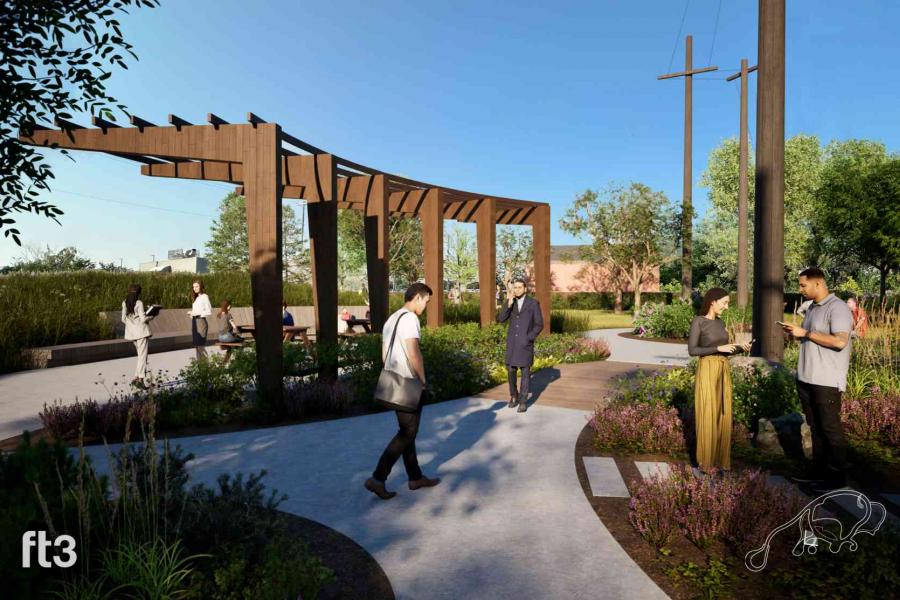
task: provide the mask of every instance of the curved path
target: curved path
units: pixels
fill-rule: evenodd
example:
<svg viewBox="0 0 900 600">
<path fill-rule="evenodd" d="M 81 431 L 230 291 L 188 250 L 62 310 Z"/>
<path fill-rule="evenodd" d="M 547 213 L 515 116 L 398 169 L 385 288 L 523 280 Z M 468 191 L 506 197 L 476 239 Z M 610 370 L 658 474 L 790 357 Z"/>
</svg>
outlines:
<svg viewBox="0 0 900 600">
<path fill-rule="evenodd" d="M 610 346 L 611 354 L 609 360 L 619 362 L 651 364 L 674 366 L 682 366 L 687 364 L 690 358 L 686 344 L 679 344 L 639 340 L 622 337 L 618 334 L 632 332 L 628 329 L 603 329 L 586 332 L 585 337 L 596 339 L 605 339 Z"/>
<path fill-rule="evenodd" d="M 268 470 L 264 483 L 289 495 L 281 509 L 321 522 L 356 540 L 377 559 L 390 579 L 398 598 L 414 599 L 505 598 L 650 599 L 667 597 L 654 582 L 631 560 L 599 520 L 584 496 L 575 471 L 574 446 L 588 414 L 582 411 L 537 405 L 520 415 L 500 402 L 467 398 L 425 407 L 417 445 L 425 474 L 442 476 L 443 482 L 435 488 L 409 492 L 401 464 L 397 465 L 387 485 L 399 495 L 390 501 L 380 501 L 362 487 L 382 449 L 397 427 L 392 412 L 331 421 L 176 440 L 179 445 L 197 456 L 189 465 L 194 480 L 212 484 L 221 472 Z M 94 446 L 88 452 L 99 466 L 107 462 L 106 449 Z"/>
</svg>

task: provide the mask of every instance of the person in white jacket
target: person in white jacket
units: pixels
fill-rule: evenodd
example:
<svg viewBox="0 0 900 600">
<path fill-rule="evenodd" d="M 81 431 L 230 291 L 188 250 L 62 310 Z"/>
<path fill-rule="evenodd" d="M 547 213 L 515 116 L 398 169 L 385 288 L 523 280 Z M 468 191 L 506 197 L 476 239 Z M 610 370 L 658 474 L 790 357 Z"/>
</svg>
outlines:
<svg viewBox="0 0 900 600">
<path fill-rule="evenodd" d="M 192 303 L 192 309 L 188 313 L 192 318 L 192 336 L 197 360 L 207 357 L 206 348 L 208 329 L 208 323 L 207 318 L 211 316 L 212 308 L 210 300 L 208 296 L 205 292 L 205 288 L 202 281 L 198 279 L 193 282 L 191 295 Z"/>
<path fill-rule="evenodd" d="M 141 293 L 141 286 L 137 284 L 130 284 L 126 298 L 122 304 L 121 319 L 125 326 L 125 339 L 133 341 L 137 352 L 137 363 L 134 377 L 131 383 L 137 387 L 146 387 L 148 371 L 148 345 L 149 339 L 152 335 L 148 324 L 154 317 L 147 316 L 142 302 L 139 298 Z"/>
</svg>

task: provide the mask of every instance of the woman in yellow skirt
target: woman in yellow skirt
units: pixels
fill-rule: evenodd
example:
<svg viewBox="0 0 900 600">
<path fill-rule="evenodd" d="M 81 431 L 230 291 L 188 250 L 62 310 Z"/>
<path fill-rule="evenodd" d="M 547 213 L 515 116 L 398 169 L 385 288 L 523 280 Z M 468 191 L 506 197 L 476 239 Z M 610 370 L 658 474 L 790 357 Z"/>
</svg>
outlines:
<svg viewBox="0 0 900 600">
<path fill-rule="evenodd" d="M 696 436 L 696 457 L 700 470 L 705 472 L 713 468 L 730 470 L 730 454 L 732 423 L 732 384 L 730 366 L 726 357 L 740 351 L 749 351 L 750 343 L 742 345 L 729 343 L 729 337 L 720 316 L 729 305 L 728 292 L 721 288 L 712 288 L 706 292 L 699 315 L 694 318 L 691 325 L 688 343 L 689 355 L 700 357 L 697 366 L 694 393 Z"/>
</svg>

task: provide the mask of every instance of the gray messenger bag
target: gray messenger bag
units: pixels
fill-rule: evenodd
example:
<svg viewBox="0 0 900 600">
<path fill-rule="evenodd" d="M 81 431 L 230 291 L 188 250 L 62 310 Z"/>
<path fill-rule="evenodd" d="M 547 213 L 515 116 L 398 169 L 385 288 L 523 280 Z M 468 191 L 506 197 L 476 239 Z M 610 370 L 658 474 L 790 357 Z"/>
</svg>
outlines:
<svg viewBox="0 0 900 600">
<path fill-rule="evenodd" d="M 383 368 L 380 373 L 374 394 L 375 400 L 393 410 L 408 412 L 417 412 L 424 389 L 422 382 L 418 377 L 408 378 L 396 372 Z M 399 316 L 395 323 L 386 357 L 390 358 L 400 320 L 405 314 Z M 412 368 L 404 346 L 400 345 L 412 372 Z"/>
</svg>

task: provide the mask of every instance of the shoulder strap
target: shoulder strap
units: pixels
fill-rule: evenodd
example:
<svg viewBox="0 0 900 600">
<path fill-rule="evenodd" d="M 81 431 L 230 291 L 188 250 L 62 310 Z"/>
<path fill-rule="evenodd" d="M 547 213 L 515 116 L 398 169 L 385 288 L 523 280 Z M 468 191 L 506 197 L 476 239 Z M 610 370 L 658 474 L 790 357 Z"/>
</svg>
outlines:
<svg viewBox="0 0 900 600">
<path fill-rule="evenodd" d="M 399 322 L 405 314 L 409 314 L 411 311 L 407 311 L 399 316 L 398 317 L 395 322 L 394 328 L 392 332 L 391 340 L 389 344 L 389 348 L 386 357 L 389 359 L 399 326 Z M 401 343 L 401 348 L 403 352 L 407 362 L 409 368 L 412 373 L 412 369 L 413 370 L 407 353 L 404 346 Z"/>
</svg>

